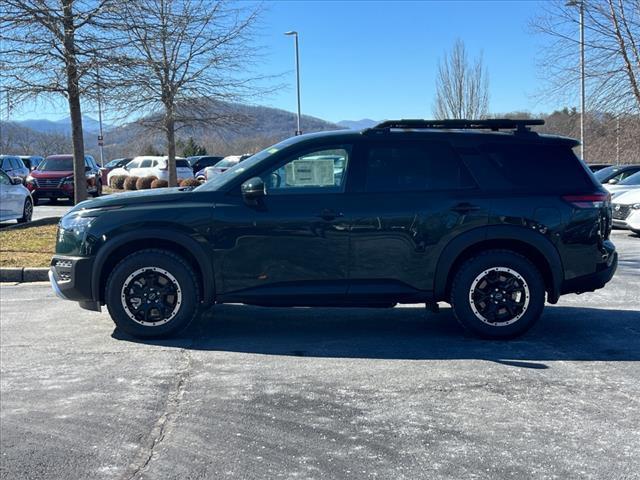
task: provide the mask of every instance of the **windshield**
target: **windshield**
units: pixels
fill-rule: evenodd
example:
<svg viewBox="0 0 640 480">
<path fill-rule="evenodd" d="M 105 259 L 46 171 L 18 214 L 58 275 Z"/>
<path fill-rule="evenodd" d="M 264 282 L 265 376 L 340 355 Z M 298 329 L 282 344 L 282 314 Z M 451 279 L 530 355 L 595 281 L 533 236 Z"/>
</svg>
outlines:
<svg viewBox="0 0 640 480">
<path fill-rule="evenodd" d="M 640 185 L 640 172 L 636 172 L 625 179 L 619 182 L 619 185 Z"/>
<path fill-rule="evenodd" d="M 238 159 L 236 158 L 234 159 L 225 159 L 215 164 L 215 167 L 220 168 L 229 168 L 238 163 Z"/>
<path fill-rule="evenodd" d="M 202 191 L 213 191 L 221 189 L 228 183 L 232 181 L 237 176 L 268 158 L 279 151 L 297 142 L 300 137 L 292 137 L 265 149 L 241 162 L 237 163 L 223 174 L 214 177 L 210 180 L 195 189 Z M 215 167 L 222 166 L 220 161 Z"/>
<path fill-rule="evenodd" d="M 117 167 L 118 163 L 122 161 L 122 159 L 114 159 L 106 164 L 105 167 L 109 168 L 113 168 Z"/>
<path fill-rule="evenodd" d="M 38 165 L 37 170 L 42 171 L 42 170 L 51 171 L 73 171 L 73 160 L 70 158 L 47 158 Z"/>
<path fill-rule="evenodd" d="M 604 168 L 594 173 L 594 176 L 601 182 L 606 179 L 620 170 L 620 167 L 613 166 L 609 166 L 609 167 Z"/>
</svg>

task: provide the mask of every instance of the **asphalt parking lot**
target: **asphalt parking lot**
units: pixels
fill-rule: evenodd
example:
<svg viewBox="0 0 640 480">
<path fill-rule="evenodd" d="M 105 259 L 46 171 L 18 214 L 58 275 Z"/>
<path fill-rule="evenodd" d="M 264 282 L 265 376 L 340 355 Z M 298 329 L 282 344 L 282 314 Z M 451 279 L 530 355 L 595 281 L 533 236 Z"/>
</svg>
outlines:
<svg viewBox="0 0 640 480">
<path fill-rule="evenodd" d="M 592 478 L 627 479 L 640 477 L 640 238 L 618 230 L 613 235 L 622 258 L 614 280 L 601 292 L 563 297 L 557 306 L 548 306 L 539 324 L 526 337 L 510 342 L 481 341 L 464 334 L 446 307 L 439 315 L 427 314 L 419 304 L 386 310 L 268 309 L 238 305 L 220 306 L 204 313 L 182 337 L 173 340 L 140 342 L 115 331 L 108 315 L 84 311 L 74 304 L 56 299 L 45 283 L 0 286 L 1 387 L 0 477 L 8 479 L 62 478 L 66 479 L 307 478 L 373 478 L 396 479 L 437 478 Z"/>
</svg>

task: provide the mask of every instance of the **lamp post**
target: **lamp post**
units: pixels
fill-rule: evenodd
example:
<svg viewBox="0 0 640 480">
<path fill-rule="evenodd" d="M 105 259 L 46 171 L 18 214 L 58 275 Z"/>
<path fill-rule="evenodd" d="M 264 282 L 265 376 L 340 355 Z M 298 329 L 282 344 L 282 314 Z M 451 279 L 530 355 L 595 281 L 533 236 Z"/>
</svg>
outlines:
<svg viewBox="0 0 640 480">
<path fill-rule="evenodd" d="M 585 154 L 585 127 L 584 123 L 585 117 L 585 56 L 584 21 L 584 0 L 570 0 L 566 2 L 566 6 L 579 8 L 580 40 L 580 71 L 581 79 L 580 89 L 581 105 L 580 126 L 581 148 L 581 156 L 584 161 L 586 161 Z"/>
<path fill-rule="evenodd" d="M 300 101 L 300 79 L 299 56 L 298 31 L 289 31 L 284 33 L 285 35 L 290 36 L 294 36 L 295 40 L 295 57 L 296 73 L 297 95 L 297 127 L 295 135 L 301 135 L 302 133 L 300 125 L 301 112 Z"/>
<path fill-rule="evenodd" d="M 102 117 L 101 93 L 100 84 L 100 78 L 99 67 L 100 66 L 96 67 L 97 81 L 97 89 L 98 105 L 99 127 L 99 133 L 98 142 L 100 153 L 100 166 L 104 168 L 104 152 L 103 148 L 104 142 L 103 132 Z"/>
</svg>

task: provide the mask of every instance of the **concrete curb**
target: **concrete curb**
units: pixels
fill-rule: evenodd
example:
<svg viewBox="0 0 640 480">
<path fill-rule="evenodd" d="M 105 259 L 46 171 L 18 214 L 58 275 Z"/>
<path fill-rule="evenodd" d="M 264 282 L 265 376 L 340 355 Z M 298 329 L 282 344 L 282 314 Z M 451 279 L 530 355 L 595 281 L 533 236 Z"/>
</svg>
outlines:
<svg viewBox="0 0 640 480">
<path fill-rule="evenodd" d="M 26 267 L 10 268 L 0 268 L 0 282 L 24 283 L 29 282 L 35 282 L 48 281 L 48 274 L 49 268 L 36 268 Z"/>
</svg>

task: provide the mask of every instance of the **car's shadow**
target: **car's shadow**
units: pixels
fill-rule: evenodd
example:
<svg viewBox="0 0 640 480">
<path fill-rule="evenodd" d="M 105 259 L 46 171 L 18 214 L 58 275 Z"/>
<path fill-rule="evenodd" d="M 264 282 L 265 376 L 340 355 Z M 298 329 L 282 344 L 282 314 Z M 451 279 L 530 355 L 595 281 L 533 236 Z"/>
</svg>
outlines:
<svg viewBox="0 0 640 480">
<path fill-rule="evenodd" d="M 484 359 L 521 367 L 547 368 L 541 361 L 550 360 L 617 361 L 640 361 L 640 311 L 547 306 L 542 318 L 534 328 L 523 337 L 509 341 L 489 341 L 477 339 L 469 335 L 458 325 L 449 309 L 443 309 L 439 315 L 429 314 L 422 308 L 369 309 L 298 308 L 293 309 L 252 307 L 240 305 L 221 305 L 204 312 L 179 337 L 161 340 L 141 340 L 130 337 L 118 330 L 113 333 L 114 338 L 134 342 L 188 349 L 308 357 L 435 360 L 452 359 Z"/>
</svg>

